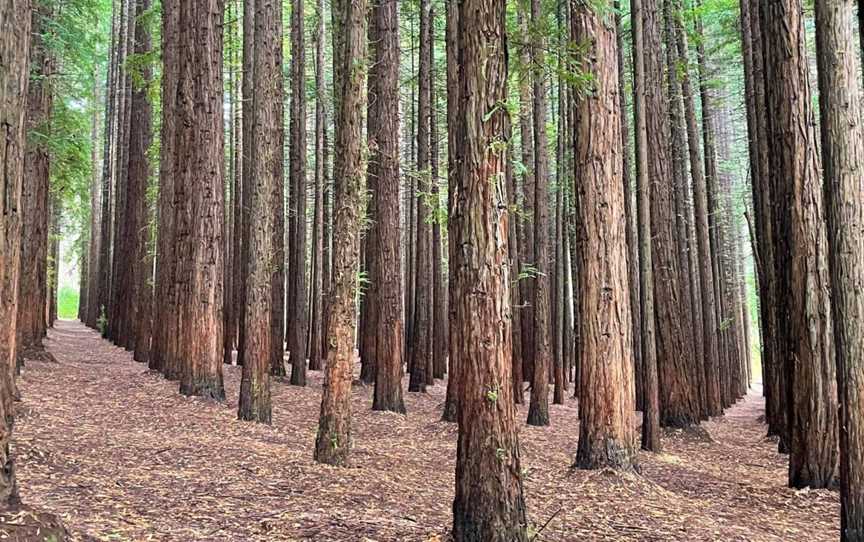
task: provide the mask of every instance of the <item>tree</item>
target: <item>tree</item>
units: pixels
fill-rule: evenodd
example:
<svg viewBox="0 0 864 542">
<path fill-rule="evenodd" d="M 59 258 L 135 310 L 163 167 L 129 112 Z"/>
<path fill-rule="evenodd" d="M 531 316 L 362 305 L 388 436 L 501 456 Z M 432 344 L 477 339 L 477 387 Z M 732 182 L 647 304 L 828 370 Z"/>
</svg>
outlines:
<svg viewBox="0 0 864 542">
<path fill-rule="evenodd" d="M 315 72 L 316 99 L 315 122 L 315 192 L 313 264 L 313 277 L 311 298 L 309 356 L 309 370 L 320 370 L 322 365 L 323 329 L 323 300 L 325 283 L 324 278 L 325 222 L 324 218 L 326 203 L 325 183 L 326 171 L 325 163 L 327 150 L 325 144 L 326 122 L 326 94 L 324 72 L 325 25 L 323 0 L 317 0 L 316 18 L 317 24 Z"/>
<path fill-rule="evenodd" d="M 531 0 L 532 42 L 531 52 L 533 89 L 534 190 L 534 264 L 536 269 L 533 290 L 534 327 L 533 336 L 534 341 L 532 387 L 527 424 L 538 426 L 549 425 L 548 400 L 548 387 L 551 364 L 550 339 L 550 310 L 549 249 L 547 240 L 549 233 L 548 201 L 549 197 L 549 162 L 546 129 L 546 112 L 547 106 L 546 85 L 542 68 L 545 62 L 543 33 L 540 5 L 540 0 Z"/>
<path fill-rule="evenodd" d="M 854 48 L 853 3 L 849 0 L 833 0 L 816 2 L 817 59 L 819 68 L 820 116 L 828 227 L 829 263 L 831 277 L 832 311 L 837 368 L 840 434 L 841 540 L 847 542 L 860 541 L 864 535 L 864 427 L 864 400 L 860 387 L 854 384 L 864 381 L 864 303 L 860 286 L 864 283 L 864 238 L 860 227 L 864 222 L 864 204 L 859 169 L 864 157 L 864 135 L 861 124 L 860 92 L 854 55 L 843 53 Z"/>
<path fill-rule="evenodd" d="M 332 8 L 343 23 L 334 27 L 334 35 L 340 35 L 343 42 L 334 52 L 335 82 L 341 87 L 336 100 L 339 110 L 336 121 L 334 180 L 335 188 L 333 266 L 333 281 L 330 293 L 330 307 L 327 319 L 327 365 L 314 456 L 316 461 L 333 465 L 346 465 L 351 445 L 350 427 L 351 421 L 350 402 L 354 355 L 354 331 L 356 323 L 356 293 L 358 282 L 360 211 L 365 170 L 362 152 L 361 120 L 366 72 L 366 0 L 336 0 Z"/>
<path fill-rule="evenodd" d="M 223 324 L 222 315 L 223 252 L 224 186 L 222 80 L 222 32 L 223 0 L 188 0 L 180 4 L 177 30 L 179 65 L 177 85 L 176 125 L 173 174 L 176 215 L 175 253 L 177 260 L 175 280 L 178 290 L 179 327 L 178 358 L 183 360 L 180 390 L 184 395 L 200 396 L 221 401 L 224 397 L 222 374 Z"/>
<path fill-rule="evenodd" d="M 304 14 L 305 0 L 295 0 L 292 4 L 292 76 L 290 124 L 290 159 L 289 180 L 292 204 L 294 208 L 289 234 L 290 254 L 289 274 L 290 282 L 288 296 L 291 319 L 288 326 L 289 334 L 288 346 L 292 366 L 291 385 L 306 386 L 307 335 L 308 331 L 306 269 L 306 161 L 307 132 L 306 127 L 306 76 Z M 277 305 L 274 297 L 274 310 L 278 312 L 280 321 L 282 311 L 281 302 Z M 282 198 L 273 204 L 282 207 Z M 274 287 L 278 290 L 277 279 L 274 275 Z M 279 357 L 281 365 L 281 345 Z"/>
<path fill-rule="evenodd" d="M 826 251 L 827 233 L 823 215 L 818 156 L 812 120 L 807 57 L 804 44 L 804 25 L 800 0 L 776 0 L 768 4 L 763 19 L 766 43 L 766 83 L 770 115 L 771 169 L 778 213 L 775 219 L 776 264 L 780 291 L 790 295 L 778 296 L 780 314 L 785 316 L 780 332 L 778 359 L 785 360 L 785 373 L 789 383 L 787 431 L 790 455 L 789 484 L 793 487 L 827 487 L 832 481 L 837 464 L 837 388 Z M 799 100 L 788 100 L 792 95 L 803 97 Z"/>
<path fill-rule="evenodd" d="M 614 27 L 607 26 L 597 11 L 604 8 L 574 3 L 572 33 L 573 42 L 592 44 L 581 63 L 582 68 L 593 75 L 593 86 L 590 96 L 580 95 L 576 98 L 574 121 L 575 134 L 574 163 L 575 191 L 578 227 L 581 238 L 578 253 L 580 309 L 578 320 L 581 342 L 580 355 L 580 434 L 576 462 L 577 467 L 592 469 L 606 467 L 631 469 L 635 460 L 634 392 L 633 369 L 631 363 L 633 347 L 631 329 L 627 258 L 625 202 L 621 178 L 623 162 L 618 156 L 621 141 L 619 116 L 617 45 Z"/>
<path fill-rule="evenodd" d="M 455 128 L 461 120 L 459 112 L 460 102 L 459 96 L 460 84 L 459 39 L 458 40 L 460 10 L 456 0 L 447 0 L 446 9 L 446 26 L 445 31 L 447 68 L 446 72 L 447 94 L 447 121 L 448 163 L 447 167 L 448 187 L 448 210 L 454 207 L 453 196 L 456 190 L 458 167 L 458 134 Z M 442 421 L 456 422 L 458 413 L 459 379 L 458 360 L 449 355 L 448 380 Z M 448 260 L 451 266 L 455 259 L 455 248 L 451 239 L 448 245 Z M 452 318 L 448 321 L 448 352 L 451 348 L 454 322 Z M 448 280 L 448 299 L 453 299 L 453 282 Z"/>
<path fill-rule="evenodd" d="M 33 33 L 30 62 L 33 72 L 33 79 L 29 86 L 27 98 L 27 147 L 24 159 L 24 176 L 29 181 L 23 184 L 21 219 L 21 245 L 17 324 L 18 342 L 22 350 L 42 347 L 42 340 L 46 333 L 46 308 L 48 299 L 48 270 L 50 218 L 49 199 L 50 153 L 48 146 L 50 138 L 53 99 L 54 63 L 46 39 L 49 30 L 52 7 L 49 3 L 39 2 L 34 5 L 32 25 Z"/>
<path fill-rule="evenodd" d="M 420 38 L 418 87 L 417 162 L 416 229 L 415 298 L 413 322 L 409 348 L 409 365 L 411 372 L 408 390 L 414 392 L 425 392 L 431 376 L 429 369 L 432 364 L 432 302 L 433 277 L 432 272 L 432 232 L 430 223 L 430 206 L 427 200 L 431 190 L 430 114 L 431 110 L 431 58 L 429 54 L 432 39 L 431 32 L 430 0 L 420 0 Z"/>
<path fill-rule="evenodd" d="M 19 500 L 13 459 L 10 452 L 13 418 L 14 380 L 17 351 L 16 335 L 19 269 L 21 246 L 21 195 L 23 180 L 26 133 L 25 115 L 28 95 L 31 33 L 31 9 L 28 1 L 0 0 L 0 20 L 4 21 L 4 30 L 0 35 L 0 55 L 4 66 L 0 73 L 0 128 L 4 144 L 0 153 L 0 171 L 4 172 L 4 180 L 0 184 L 0 202 L 4 202 L 0 214 L 0 318 L 5 323 L 0 328 L 0 504 L 7 506 L 18 504 Z"/>
<path fill-rule="evenodd" d="M 161 123 L 157 238 L 156 257 L 156 281 L 154 297 L 160 301 L 155 305 L 152 347 L 149 367 L 162 372 L 167 380 L 180 380 L 180 363 L 178 357 L 178 290 L 175 280 L 178 262 L 176 251 L 175 181 L 173 171 L 175 162 L 177 119 L 177 88 L 179 73 L 179 28 L 179 0 L 162 0 L 162 56 Z M 103 177 L 103 222 L 107 219 L 104 207 L 107 203 Z M 101 243 L 107 242 L 103 234 Z M 100 272 L 103 264 L 100 257 Z"/>
<path fill-rule="evenodd" d="M 373 61 L 370 68 L 369 83 L 371 96 L 369 117 L 370 121 L 369 144 L 370 149 L 369 178 L 375 177 L 377 191 L 374 197 L 376 222 L 373 230 L 377 264 L 373 269 L 374 274 L 370 279 L 375 286 L 373 293 L 378 297 L 375 336 L 377 360 L 372 410 L 386 410 L 405 413 L 402 394 L 403 328 L 402 309 L 401 262 L 399 248 L 400 233 L 399 184 L 400 180 L 398 115 L 399 47 L 398 0 L 375 0 L 370 19 L 370 43 L 373 48 Z"/>
<path fill-rule="evenodd" d="M 527 519 L 522 487 L 520 456 L 512 388 L 508 253 L 507 247 L 508 217 L 505 190 L 505 166 L 508 156 L 506 137 L 507 66 L 504 3 L 487 0 L 465 0 L 459 3 L 460 115 L 458 124 L 449 127 L 458 133 L 457 173 L 451 184 L 449 234 L 452 258 L 450 263 L 451 319 L 450 357 L 459 372 L 458 434 L 455 497 L 453 505 L 453 537 L 456 542 L 527 542 Z"/>
<path fill-rule="evenodd" d="M 255 225 L 249 232 L 249 264 L 246 282 L 245 309 L 244 359 L 238 415 L 239 419 L 269 423 L 271 419 L 270 376 L 272 366 L 272 341 L 282 342 L 281 327 L 278 333 L 270 326 L 273 312 L 272 297 L 272 269 L 280 264 L 275 246 L 273 233 L 278 207 L 272 202 L 278 195 L 277 187 L 283 174 L 283 108 L 281 98 L 284 92 L 282 73 L 282 11 L 280 6 L 270 2 L 259 2 L 255 5 L 253 122 L 256 129 L 252 136 L 252 175 L 253 183 L 249 212 L 255 217 Z"/>
<path fill-rule="evenodd" d="M 634 102 L 637 190 L 637 209 L 641 322 L 641 354 L 643 373 L 643 417 L 641 447 L 649 451 L 659 451 L 661 446 L 659 436 L 659 395 L 658 390 L 656 336 L 653 266 L 651 201 L 653 185 L 649 177 L 647 105 L 647 87 L 644 42 L 644 19 L 643 12 L 647 9 L 642 0 L 632 0 L 634 58 Z"/>
<path fill-rule="evenodd" d="M 133 254 L 131 269 L 133 307 L 130 311 L 135 319 L 129 323 L 132 333 L 130 339 L 136 361 L 147 363 L 149 359 L 151 332 L 152 274 L 153 267 L 150 252 L 150 205 L 148 199 L 151 171 L 148 154 L 152 143 L 152 122 L 153 112 L 148 93 L 153 71 L 149 64 L 144 64 L 133 88 L 131 100 L 127 215 L 127 235 L 136 237 L 130 243 Z M 134 54 L 139 58 L 146 57 L 151 51 L 151 38 L 148 26 L 142 23 L 136 25 Z M 150 9 L 150 0 L 137 0 L 135 11 L 138 19 Z"/>
</svg>

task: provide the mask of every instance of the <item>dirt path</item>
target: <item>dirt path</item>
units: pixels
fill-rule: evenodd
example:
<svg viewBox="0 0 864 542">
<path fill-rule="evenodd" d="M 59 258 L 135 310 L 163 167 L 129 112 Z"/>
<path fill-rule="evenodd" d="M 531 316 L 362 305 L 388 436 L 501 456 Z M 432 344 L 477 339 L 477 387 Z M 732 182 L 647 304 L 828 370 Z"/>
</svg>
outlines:
<svg viewBox="0 0 864 542">
<path fill-rule="evenodd" d="M 176 383 L 165 381 L 79 323 L 59 322 L 46 343 L 59 363 L 30 361 L 19 383 L 25 400 L 19 406 L 14 442 L 23 500 L 62 517 L 78 539 L 187 541 L 342 541 L 445 540 L 450 523 L 455 447 L 455 426 L 438 422 L 445 389 L 440 383 L 426 395 L 406 394 L 407 416 L 370 412 L 371 388 L 354 387 L 353 467 L 341 470 L 313 463 L 312 454 L 321 391 L 320 374 L 313 373 L 309 388 L 297 388 L 281 383 L 274 384 L 274 426 L 266 427 L 235 421 L 240 370 L 227 366 L 225 375 L 228 403 L 219 405 L 179 396 Z M 680 434 L 667 435 L 664 454 L 640 454 L 642 476 L 569 470 L 578 437 L 578 418 L 574 400 L 551 408 L 552 428 L 521 427 L 522 454 L 527 476 L 524 486 L 533 530 L 551 520 L 539 539 L 553 541 L 628 540 L 833 541 L 839 537 L 837 493 L 826 491 L 796 491 L 785 488 L 786 464 L 756 418 L 761 415 L 761 398 L 753 394 L 722 418 L 705 424 L 711 441 Z"/>
</svg>

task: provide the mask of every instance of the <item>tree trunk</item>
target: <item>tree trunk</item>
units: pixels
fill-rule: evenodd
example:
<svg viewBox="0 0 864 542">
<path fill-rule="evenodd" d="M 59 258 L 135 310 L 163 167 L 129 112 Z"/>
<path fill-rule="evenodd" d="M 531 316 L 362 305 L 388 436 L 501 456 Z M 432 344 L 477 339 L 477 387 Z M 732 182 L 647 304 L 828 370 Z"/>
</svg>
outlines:
<svg viewBox="0 0 864 542">
<path fill-rule="evenodd" d="M 460 77 L 459 46 L 459 19 L 460 9 L 456 0 L 446 0 L 446 51 L 447 71 L 446 75 L 447 91 L 447 130 L 448 152 L 448 222 L 449 220 L 449 210 L 454 208 L 455 202 L 453 198 L 456 188 L 459 163 L 457 159 L 458 151 L 458 137 L 457 126 L 462 120 L 459 113 L 460 101 L 459 95 L 461 82 Z M 456 422 L 458 415 L 459 389 L 459 373 L 458 360 L 453 355 L 449 355 L 448 379 L 444 409 L 442 415 L 442 421 Z M 455 322 L 451 315 L 448 325 L 448 351 L 453 353 L 453 340 L 455 333 Z M 452 265 L 455 260 L 455 249 L 452 239 L 448 237 L 448 266 L 452 273 Z M 448 299 L 454 300 L 453 281 L 448 281 Z"/>
<path fill-rule="evenodd" d="M 180 380 L 180 362 L 178 357 L 179 323 L 177 312 L 179 308 L 178 300 L 179 290 L 175 280 L 178 265 L 175 249 L 176 237 L 175 181 L 173 171 L 175 162 L 177 123 L 177 88 L 179 73 L 178 27 L 179 23 L 179 0 L 162 0 L 162 90 L 158 214 L 156 261 L 156 282 L 154 298 L 160 300 L 155 305 L 152 347 L 149 368 L 162 372 L 167 380 Z M 103 190 L 103 222 L 106 218 L 104 208 L 108 201 Z M 103 234 L 102 242 L 107 241 Z"/>
<path fill-rule="evenodd" d="M 457 448 L 455 499 L 453 505 L 453 537 L 456 542 L 527 542 L 527 519 L 522 487 L 519 445 L 512 392 L 508 257 L 507 248 L 508 216 L 503 182 L 508 154 L 505 146 L 493 144 L 506 138 L 507 113 L 501 106 L 507 95 L 507 72 L 504 3 L 487 0 L 465 0 L 459 4 L 460 98 L 460 123 L 452 127 L 458 134 L 457 174 L 452 184 L 449 230 L 451 246 L 451 308 L 452 328 L 450 358 L 455 359 L 460 375 L 459 433 Z"/>
<path fill-rule="evenodd" d="M 519 1 L 517 14 L 520 18 L 519 25 L 522 43 L 519 50 L 521 65 L 526 72 L 521 74 L 520 89 L 520 115 L 521 160 L 523 168 L 522 185 L 523 194 L 522 213 L 518 218 L 522 220 L 521 263 L 524 268 L 536 268 L 535 248 L 535 181 L 536 177 L 535 164 L 533 117 L 533 101 L 530 71 L 531 57 L 529 30 L 529 13 L 525 13 L 526 3 Z M 534 369 L 535 351 L 534 323 L 535 315 L 535 273 L 527 272 L 524 277 L 520 277 L 519 284 L 524 303 L 520 313 L 520 319 L 522 326 L 522 352 L 523 366 L 522 376 L 527 382 L 532 382 Z"/>
<path fill-rule="evenodd" d="M 606 26 L 600 14 L 590 7 L 574 3 L 571 32 L 574 42 L 592 44 L 581 64 L 594 77 L 595 91 L 590 98 L 581 96 L 576 99 L 574 157 L 575 196 L 580 240 L 578 254 L 580 308 L 578 323 L 582 340 L 581 352 L 580 434 L 575 465 L 580 468 L 593 469 L 607 467 L 631 470 L 635 460 L 634 387 L 632 364 L 632 342 L 627 260 L 625 202 L 621 178 L 623 162 L 618 155 L 621 139 L 616 40 L 614 27 Z"/>
<path fill-rule="evenodd" d="M 641 320 L 641 350 L 643 374 L 643 417 L 641 447 L 649 451 L 660 451 L 659 418 L 659 401 L 655 328 L 655 311 L 652 242 L 652 221 L 651 212 L 653 192 L 648 157 L 647 96 L 646 87 L 647 82 L 645 57 L 644 22 L 646 7 L 642 0 L 632 0 L 634 59 L 634 108 L 636 137 L 637 213 L 638 230 Z M 648 17 L 657 16 L 649 12 Z"/>
<path fill-rule="evenodd" d="M 376 265 L 371 280 L 376 286 L 374 292 L 377 297 L 377 307 L 375 338 L 377 359 L 372 410 L 384 410 L 405 413 L 402 393 L 403 335 L 401 264 L 399 247 L 400 227 L 399 189 L 400 185 L 399 148 L 398 88 L 399 84 L 399 6 L 397 0 L 375 0 L 370 23 L 370 42 L 373 49 L 373 61 L 370 72 L 370 114 L 370 142 L 369 178 L 376 177 L 377 193 L 375 197 L 376 235 Z"/>
<path fill-rule="evenodd" d="M 290 283 L 288 296 L 290 321 L 288 327 L 289 333 L 288 348 L 292 365 L 291 385 L 306 386 L 306 366 L 307 356 L 306 339 L 308 334 L 306 268 L 306 201 L 307 197 L 306 180 L 306 147 L 307 141 L 306 118 L 306 77 L 304 11 L 305 0 L 295 0 L 292 4 L 292 92 L 290 126 L 290 158 L 289 181 L 291 193 L 291 204 L 294 208 L 289 246 L 291 256 L 289 266 Z M 274 309 L 283 310 L 274 304 Z"/>
<path fill-rule="evenodd" d="M 780 313 L 786 316 L 779 331 L 781 348 L 777 358 L 785 361 L 785 375 L 788 380 L 788 436 L 790 456 L 789 483 L 792 487 L 827 487 L 832 481 L 837 463 L 837 386 L 830 313 L 826 226 L 823 220 L 822 193 L 811 106 L 801 0 L 774 0 L 768 5 L 763 22 L 766 42 L 766 82 L 770 115 L 768 140 L 772 142 L 772 174 L 778 214 L 775 225 L 779 290 L 790 294 L 778 297 Z M 801 96 L 800 100 L 790 100 L 788 96 Z"/>
<path fill-rule="evenodd" d="M 185 0 L 180 4 L 178 31 L 179 75 L 177 83 L 175 160 L 173 169 L 176 218 L 175 253 L 177 257 L 176 281 L 178 289 L 179 326 L 178 358 L 183 361 L 180 390 L 183 395 L 200 396 L 220 401 L 224 399 L 222 372 L 223 322 L 221 314 L 223 301 L 222 288 L 224 276 L 223 257 L 224 180 L 222 88 L 222 32 L 223 0 Z"/>
<path fill-rule="evenodd" d="M 853 49 L 852 1 L 848 0 L 833 0 L 816 3 L 816 31 L 819 68 L 820 116 L 822 140 L 822 154 L 825 173 L 829 252 L 834 333 L 837 365 L 837 380 L 840 410 L 840 459 L 841 541 L 856 542 L 864 539 L 864 421 L 864 400 L 860 383 L 864 381 L 864 301 L 861 287 L 864 283 L 864 239 L 861 232 L 864 221 L 864 201 L 859 169 L 864 157 L 864 137 L 861 126 L 860 92 L 854 55 L 844 53 Z"/>
<path fill-rule="evenodd" d="M 323 271 L 324 259 L 324 216 L 326 203 L 325 182 L 325 161 L 326 148 L 324 144 L 326 125 L 326 96 L 324 72 L 325 25 L 323 0 L 317 0 L 316 19 L 316 53 L 315 70 L 316 92 L 315 131 L 315 200 L 313 262 L 313 276 L 310 326 L 309 357 L 309 370 L 318 370 L 322 369 L 323 357 L 323 311 L 324 283 Z"/>
<path fill-rule="evenodd" d="M 5 322 L 0 328 L 0 505 L 13 506 L 20 502 L 15 474 L 14 461 L 10 451 L 14 411 L 13 403 L 16 392 L 14 380 L 18 345 L 16 339 L 19 269 L 21 253 L 22 192 L 26 139 L 26 122 L 31 36 L 39 33 L 31 33 L 31 13 L 29 1 L 0 0 L 0 20 L 4 21 L 4 30 L 0 35 L 0 56 L 3 60 L 4 69 L 0 73 L 0 139 L 5 143 L 0 148 L 0 229 L 0 321 Z"/>
<path fill-rule="evenodd" d="M 539 70 L 545 63 L 544 49 L 546 45 L 541 36 L 542 28 L 540 0 L 531 0 L 532 41 L 531 56 L 533 65 L 537 71 L 533 72 L 533 108 L 534 170 L 534 254 L 536 273 L 533 290 L 534 326 L 533 336 L 534 344 L 532 387 L 527 423 L 531 425 L 544 426 L 549 424 L 548 400 L 548 386 L 551 366 L 550 337 L 550 280 L 548 236 L 549 175 L 546 127 L 547 92 L 544 76 Z"/>
<path fill-rule="evenodd" d="M 33 34 L 30 63 L 35 76 L 29 85 L 27 100 L 26 130 L 28 134 L 36 131 L 46 134 L 45 138 L 28 137 L 24 166 L 24 177 L 27 181 L 23 183 L 20 232 L 21 238 L 17 326 L 19 351 L 42 347 L 42 340 L 46 334 L 47 307 L 49 290 L 48 269 L 52 217 L 49 202 L 50 151 L 45 143 L 50 135 L 53 97 L 54 64 L 51 53 L 43 38 L 50 24 L 51 8 L 48 4 L 36 4 L 33 11 L 32 22 Z"/>
<path fill-rule="evenodd" d="M 281 265 L 275 245 L 274 228 L 280 206 L 274 203 L 275 198 L 281 198 L 278 191 L 283 173 L 283 112 L 282 97 L 284 91 L 282 73 L 282 6 L 269 2 L 258 2 L 255 7 L 253 124 L 256 129 L 252 136 L 252 182 L 249 212 L 256 218 L 249 239 L 249 264 L 246 288 L 244 360 L 238 414 L 239 419 L 270 424 L 271 418 L 270 376 L 272 368 L 273 340 L 281 345 L 282 333 L 271 325 L 273 317 L 273 268 Z"/>
<path fill-rule="evenodd" d="M 333 29 L 344 38 L 344 47 L 334 59 L 335 78 L 342 86 L 337 103 L 340 109 L 336 123 L 334 181 L 336 193 L 334 212 L 333 281 L 330 297 L 331 307 L 327 322 L 327 363 L 319 423 L 314 456 L 317 462 L 338 465 L 346 465 L 351 445 L 351 386 L 354 357 L 354 343 L 353 334 L 356 324 L 357 265 L 359 257 L 360 213 L 365 170 L 362 149 L 362 111 L 366 70 L 354 68 L 366 58 L 366 0 L 336 0 L 332 9 L 339 14 L 345 25 Z"/>
</svg>

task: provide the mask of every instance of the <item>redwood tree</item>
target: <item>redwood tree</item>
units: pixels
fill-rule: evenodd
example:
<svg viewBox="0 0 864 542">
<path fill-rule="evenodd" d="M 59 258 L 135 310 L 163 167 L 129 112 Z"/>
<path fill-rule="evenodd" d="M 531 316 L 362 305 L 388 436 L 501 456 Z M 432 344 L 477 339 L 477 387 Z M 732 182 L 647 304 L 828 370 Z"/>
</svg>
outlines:
<svg viewBox="0 0 864 542">
<path fill-rule="evenodd" d="M 342 88 L 337 92 L 339 112 L 336 118 L 334 181 L 335 187 L 332 280 L 326 328 L 327 348 L 327 364 L 314 457 L 317 462 L 343 466 L 347 462 L 351 446 L 351 386 L 354 358 L 354 330 L 356 326 L 356 297 L 359 254 L 360 219 L 364 171 L 361 122 L 366 74 L 365 66 L 366 50 L 366 0 L 335 0 L 332 9 L 342 23 L 334 28 L 334 34 L 340 35 L 341 46 L 336 48 L 334 63 L 336 80 Z"/>
<path fill-rule="evenodd" d="M 507 99 L 507 51 L 504 2 L 489 0 L 463 0 L 459 5 L 460 110 L 459 122 L 449 128 L 458 132 L 458 152 L 456 177 L 451 184 L 449 234 L 452 258 L 450 264 L 452 333 L 450 343 L 450 356 L 459 371 L 459 432 L 457 448 L 455 499 L 453 505 L 453 538 L 457 542 L 528 542 L 527 524 L 512 387 L 508 252 L 507 248 L 508 222 L 505 181 L 507 113 L 502 105 Z"/>
<path fill-rule="evenodd" d="M 581 341 L 580 354 L 580 433 L 576 464 L 579 468 L 632 468 L 635 461 L 634 386 L 632 359 L 633 351 L 628 280 L 625 201 L 622 180 L 621 142 L 616 33 L 614 26 L 605 24 L 598 8 L 574 2 L 572 17 L 572 37 L 575 43 L 591 43 L 580 65 L 593 76 L 594 88 L 592 95 L 576 97 L 574 121 L 574 176 L 578 229 L 583 240 L 579 243 L 578 261 L 580 309 L 577 319 Z"/>
<path fill-rule="evenodd" d="M 860 169 L 864 156 L 864 135 L 861 123 L 860 89 L 857 79 L 858 70 L 854 55 L 844 53 L 854 49 L 853 4 L 850 0 L 831 0 L 816 3 L 817 58 L 819 66 L 820 114 L 828 225 L 829 259 L 839 402 L 840 452 L 841 540 L 849 542 L 864 540 L 864 395 L 860 383 L 864 381 L 864 258 L 864 191 L 861 184 Z"/>
<path fill-rule="evenodd" d="M 180 3 L 177 31 L 171 38 L 177 39 L 179 67 L 177 80 L 176 123 L 173 176 L 176 207 L 175 253 L 177 260 L 175 283 L 178 289 L 178 335 L 177 354 L 182 363 L 180 392 L 186 395 L 201 396 L 217 400 L 224 399 L 222 372 L 223 326 L 222 309 L 223 258 L 224 180 L 222 80 L 222 32 L 223 0 L 185 0 Z"/>
</svg>

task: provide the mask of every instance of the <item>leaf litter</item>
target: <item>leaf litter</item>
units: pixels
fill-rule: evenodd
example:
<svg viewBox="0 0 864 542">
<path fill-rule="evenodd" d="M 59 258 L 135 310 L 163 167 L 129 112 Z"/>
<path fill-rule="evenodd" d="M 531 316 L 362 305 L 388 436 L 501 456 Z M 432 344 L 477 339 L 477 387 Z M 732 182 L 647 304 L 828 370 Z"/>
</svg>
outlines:
<svg viewBox="0 0 864 542">
<path fill-rule="evenodd" d="M 168 382 L 78 322 L 58 322 L 45 344 L 56 361 L 29 359 L 19 383 L 24 401 L 18 404 L 13 446 L 22 498 L 27 505 L 59 515 L 76 541 L 340 541 L 363 542 L 406 541 L 441 542 L 449 539 L 456 449 L 456 426 L 439 421 L 446 389 L 443 381 L 428 389 L 428 394 L 405 393 L 407 416 L 370 411 L 372 387 L 353 386 L 352 451 L 350 468 L 336 468 L 317 464 L 311 459 L 320 405 L 322 372 L 310 372 L 309 386 L 301 388 L 273 381 L 273 427 L 235 420 L 241 368 L 224 366 L 227 401 L 221 404 L 180 396 L 176 382 Z M 530 530 L 538 541 L 833 541 L 839 537 L 839 499 L 835 490 L 796 491 L 785 486 L 787 460 L 765 436 L 762 399 L 755 391 L 721 418 L 704 423 L 705 432 L 666 431 L 662 454 L 639 453 L 639 473 L 571 470 L 579 434 L 578 411 L 575 398 L 551 407 L 552 427 L 520 427 L 525 495 L 529 512 Z M 519 405 L 520 421 L 526 417 L 526 405 Z"/>
</svg>

